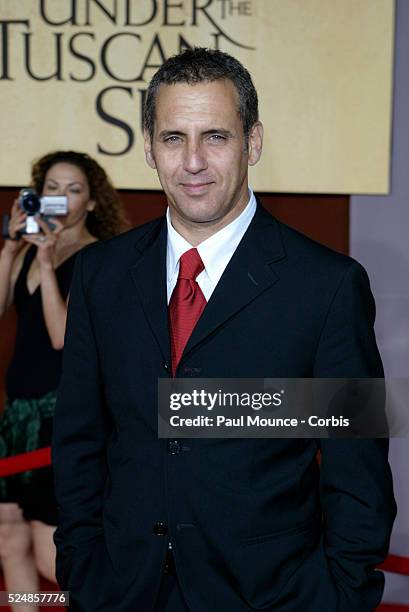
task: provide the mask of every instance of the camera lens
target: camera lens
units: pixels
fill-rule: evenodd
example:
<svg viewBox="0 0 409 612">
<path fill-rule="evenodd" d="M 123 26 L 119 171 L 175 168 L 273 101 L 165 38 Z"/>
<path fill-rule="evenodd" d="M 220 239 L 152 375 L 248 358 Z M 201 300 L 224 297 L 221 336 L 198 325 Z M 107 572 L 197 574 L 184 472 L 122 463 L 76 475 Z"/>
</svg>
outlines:
<svg viewBox="0 0 409 612">
<path fill-rule="evenodd" d="M 40 198 L 34 190 L 30 189 L 21 189 L 19 197 L 19 204 L 22 209 L 29 215 L 33 215 L 40 211 L 41 203 Z"/>
</svg>

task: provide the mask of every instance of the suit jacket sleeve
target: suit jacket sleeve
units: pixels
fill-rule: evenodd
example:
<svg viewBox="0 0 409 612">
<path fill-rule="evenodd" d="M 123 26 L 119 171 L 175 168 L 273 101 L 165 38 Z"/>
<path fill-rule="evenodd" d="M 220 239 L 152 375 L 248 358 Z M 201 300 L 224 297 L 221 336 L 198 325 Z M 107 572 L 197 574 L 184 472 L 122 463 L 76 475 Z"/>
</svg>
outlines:
<svg viewBox="0 0 409 612">
<path fill-rule="evenodd" d="M 359 610 L 363 612 L 373 611 L 381 600 L 384 584 L 383 574 L 375 569 L 376 565 L 382 562 L 387 554 L 391 530 L 396 513 L 391 474 L 388 462 L 388 439 L 341 439 L 322 439 L 318 441 L 321 451 L 321 499 L 325 529 L 325 552 L 339 592 L 340 610 Z M 314 377 L 352 378 L 383 377 L 383 370 L 374 335 L 375 306 L 366 271 L 355 261 L 346 272 L 331 303 L 321 335 L 315 361 Z"/>
<path fill-rule="evenodd" d="M 105 545 L 102 527 L 102 504 L 106 475 L 105 448 L 110 429 L 110 422 L 106 413 L 99 369 L 98 352 L 82 282 L 83 252 L 77 256 L 70 294 L 64 353 L 64 364 L 62 380 L 58 394 L 54 424 L 52 457 L 54 469 L 56 494 L 60 517 L 60 522 L 55 534 L 55 542 L 57 549 L 57 579 L 62 588 L 78 595 L 81 602 L 72 602 L 70 609 L 97 609 L 95 597 L 97 593 L 102 596 L 101 575 L 107 576 L 109 568 L 101 566 L 108 562 L 103 549 Z M 84 579 L 85 574 L 88 580 L 85 586 Z M 105 609 L 101 603 L 100 609 Z"/>
</svg>

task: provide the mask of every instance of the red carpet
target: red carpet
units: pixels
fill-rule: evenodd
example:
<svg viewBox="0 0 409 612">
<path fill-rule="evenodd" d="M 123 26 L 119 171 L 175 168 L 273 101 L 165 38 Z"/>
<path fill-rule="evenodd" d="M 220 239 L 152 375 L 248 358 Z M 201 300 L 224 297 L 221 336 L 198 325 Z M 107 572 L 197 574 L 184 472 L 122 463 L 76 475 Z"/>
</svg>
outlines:
<svg viewBox="0 0 409 612">
<path fill-rule="evenodd" d="M 43 591 L 54 591 L 56 592 L 60 590 L 58 586 L 44 579 L 41 579 L 40 590 Z M 53 607 L 48 606 L 44 607 L 40 607 L 40 611 L 49 612 L 64 612 L 67 608 L 59 607 Z M 0 572 L 0 591 L 6 590 L 2 573 Z M 11 608 L 7 606 L 0 606 L 1 610 L 7 611 L 11 612 Z"/>
<path fill-rule="evenodd" d="M 409 605 L 389 604 L 382 604 L 382 605 L 378 607 L 377 612 L 408 612 L 409 610 Z"/>
</svg>

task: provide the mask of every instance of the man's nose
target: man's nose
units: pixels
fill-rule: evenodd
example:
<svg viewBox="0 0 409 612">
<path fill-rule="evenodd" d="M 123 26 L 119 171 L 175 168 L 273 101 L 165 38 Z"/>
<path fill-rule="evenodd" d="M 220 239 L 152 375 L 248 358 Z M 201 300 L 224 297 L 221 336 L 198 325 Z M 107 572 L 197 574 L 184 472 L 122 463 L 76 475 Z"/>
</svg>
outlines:
<svg viewBox="0 0 409 612">
<path fill-rule="evenodd" d="M 208 165 L 206 157 L 204 153 L 203 147 L 199 144 L 195 143 L 187 144 L 184 155 L 184 162 L 183 166 L 185 171 L 194 174 L 207 169 Z"/>
</svg>

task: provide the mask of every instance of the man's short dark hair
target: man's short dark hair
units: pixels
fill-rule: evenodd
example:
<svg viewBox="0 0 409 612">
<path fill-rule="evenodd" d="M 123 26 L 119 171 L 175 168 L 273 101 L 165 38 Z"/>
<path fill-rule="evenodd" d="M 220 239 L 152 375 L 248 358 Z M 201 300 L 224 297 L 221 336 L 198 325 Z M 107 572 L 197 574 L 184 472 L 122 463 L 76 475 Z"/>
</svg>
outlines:
<svg viewBox="0 0 409 612">
<path fill-rule="evenodd" d="M 238 94 L 238 111 L 242 122 L 244 134 L 247 141 L 251 128 L 258 119 L 258 99 L 256 90 L 248 71 L 237 59 L 222 51 L 198 47 L 194 47 L 170 58 L 163 64 L 153 77 L 148 87 L 144 109 L 144 127 L 148 132 L 152 141 L 154 131 L 155 109 L 156 98 L 160 85 L 168 85 L 180 83 L 194 84 L 227 79 L 233 82 Z"/>
</svg>

